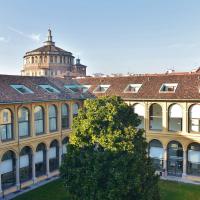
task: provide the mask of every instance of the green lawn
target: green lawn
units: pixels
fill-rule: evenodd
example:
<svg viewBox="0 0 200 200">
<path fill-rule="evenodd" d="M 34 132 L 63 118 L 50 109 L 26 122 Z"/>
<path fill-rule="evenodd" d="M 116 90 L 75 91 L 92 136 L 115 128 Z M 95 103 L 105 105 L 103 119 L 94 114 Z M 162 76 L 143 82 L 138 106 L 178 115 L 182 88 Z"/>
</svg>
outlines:
<svg viewBox="0 0 200 200">
<path fill-rule="evenodd" d="M 167 181 L 160 181 L 160 187 L 161 199 L 164 200 L 200 200 L 200 186 L 179 183 Z M 39 188 L 22 195 L 14 199 L 17 200 L 66 200 L 66 197 L 64 188 L 61 181 L 60 180 L 56 180 L 56 181 L 50 183 Z"/>
</svg>

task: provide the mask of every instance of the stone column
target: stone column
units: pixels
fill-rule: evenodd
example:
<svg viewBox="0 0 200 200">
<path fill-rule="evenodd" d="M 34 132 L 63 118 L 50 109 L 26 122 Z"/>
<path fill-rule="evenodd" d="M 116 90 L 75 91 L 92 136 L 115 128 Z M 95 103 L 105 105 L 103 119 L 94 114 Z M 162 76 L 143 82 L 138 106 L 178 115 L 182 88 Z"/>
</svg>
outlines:
<svg viewBox="0 0 200 200">
<path fill-rule="evenodd" d="M 13 120 L 14 118 L 13 122 L 13 124 L 14 122 L 13 127 L 14 138 L 17 142 L 19 138 L 18 129 L 18 108 L 16 105 L 14 108 Z"/>
<path fill-rule="evenodd" d="M 187 133 L 188 131 L 188 114 L 187 107 L 187 103 L 184 104 L 184 105 L 182 117 L 182 129 L 183 133 Z"/>
<path fill-rule="evenodd" d="M 59 148 L 59 166 L 61 166 L 62 158 L 62 152 L 63 154 L 62 149 L 62 140 Z"/>
<path fill-rule="evenodd" d="M 20 186 L 20 156 L 17 155 L 16 158 L 16 185 L 18 190 L 21 189 Z"/>
<path fill-rule="evenodd" d="M 31 107 L 30 121 L 30 136 L 34 137 L 35 136 L 35 132 L 34 123 L 35 125 L 34 120 L 34 110 L 35 106 L 33 104 Z"/>
<path fill-rule="evenodd" d="M 1 174 L 1 158 L 0 160 L 0 198 L 2 195 L 2 187 Z"/>
<path fill-rule="evenodd" d="M 184 178 L 186 176 L 187 172 L 187 150 L 183 150 L 183 172 L 182 177 Z"/>
<path fill-rule="evenodd" d="M 44 125 L 44 133 L 48 134 L 49 132 L 49 109 L 48 111 L 49 107 L 47 103 L 45 106 L 45 111 L 44 109 L 45 114 L 44 119 L 45 120 Z"/>
<path fill-rule="evenodd" d="M 168 114 L 167 103 L 163 103 L 165 104 L 161 105 L 162 107 L 162 118 L 163 116 L 162 123 L 162 131 L 164 132 L 168 132 Z"/>
<path fill-rule="evenodd" d="M 33 153 L 32 156 L 32 178 L 34 185 L 37 181 L 36 177 L 35 164 L 35 153 Z"/>
<path fill-rule="evenodd" d="M 164 176 L 167 176 L 167 147 L 164 147 L 164 151 L 163 160 L 163 168 L 165 171 L 164 172 Z"/>
<path fill-rule="evenodd" d="M 149 103 L 145 102 L 144 107 L 145 111 L 144 118 L 144 126 L 145 132 L 149 131 L 149 113 L 148 104 Z"/>
<path fill-rule="evenodd" d="M 69 126 L 70 130 L 72 128 L 73 120 L 73 106 L 74 102 L 70 102 L 70 106 L 69 104 L 70 108 L 69 106 L 70 110 L 70 111 L 69 115 L 70 113 L 69 118 L 69 124 L 70 122 Z"/>
<path fill-rule="evenodd" d="M 60 103 L 58 104 L 57 105 L 57 129 L 61 134 L 62 128 L 61 122 L 62 124 L 61 119 L 62 121 L 61 116 L 61 108 L 62 104 Z"/>
<path fill-rule="evenodd" d="M 46 173 L 48 177 L 50 176 L 49 163 L 49 147 L 46 152 Z"/>
</svg>

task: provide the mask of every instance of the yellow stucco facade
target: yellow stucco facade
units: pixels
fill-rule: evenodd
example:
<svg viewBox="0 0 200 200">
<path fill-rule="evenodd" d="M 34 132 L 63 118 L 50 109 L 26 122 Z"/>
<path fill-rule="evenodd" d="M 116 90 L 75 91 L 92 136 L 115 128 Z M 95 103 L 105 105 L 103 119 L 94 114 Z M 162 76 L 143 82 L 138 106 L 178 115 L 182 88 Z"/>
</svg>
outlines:
<svg viewBox="0 0 200 200">
<path fill-rule="evenodd" d="M 45 179 L 59 174 L 58 170 L 51 172 L 49 170 L 49 162 L 46 158 L 46 174 L 38 177 L 36 177 L 35 172 L 34 154 L 35 154 L 37 146 L 42 143 L 46 145 L 46 152 L 48 152 L 52 141 L 58 141 L 59 147 L 59 166 L 61 162 L 62 150 L 62 141 L 70 135 L 71 131 L 73 116 L 73 104 L 77 103 L 80 107 L 83 102 L 70 100 L 68 101 L 62 101 L 42 102 L 22 104 L 10 104 L 0 105 L 0 110 L 8 109 L 12 112 L 13 116 L 13 129 L 14 139 L 7 141 L 0 141 L 0 165 L 2 162 L 2 158 L 5 153 L 9 151 L 14 152 L 16 159 L 16 183 L 14 186 L 4 189 L 2 184 L 1 186 L 1 194 L 3 193 L 4 195 L 15 191 L 21 188 L 26 187 L 32 184 L 36 183 Z M 32 172 L 32 176 L 31 180 L 25 181 L 20 183 L 19 166 L 19 157 L 21 150 L 25 147 L 29 147 L 32 151 L 32 167 L 31 165 Z M 19 138 L 18 127 L 18 110 L 23 107 L 28 108 L 30 115 L 30 132 L 29 137 Z M 44 110 L 44 133 L 39 135 L 35 135 L 34 124 L 34 108 L 37 106 L 41 106 Z M 54 133 L 49 131 L 49 118 L 48 107 L 51 105 L 55 105 L 57 109 L 57 129 Z M 61 124 L 61 105 L 66 103 L 69 107 L 69 128 L 63 130 Z"/>
</svg>

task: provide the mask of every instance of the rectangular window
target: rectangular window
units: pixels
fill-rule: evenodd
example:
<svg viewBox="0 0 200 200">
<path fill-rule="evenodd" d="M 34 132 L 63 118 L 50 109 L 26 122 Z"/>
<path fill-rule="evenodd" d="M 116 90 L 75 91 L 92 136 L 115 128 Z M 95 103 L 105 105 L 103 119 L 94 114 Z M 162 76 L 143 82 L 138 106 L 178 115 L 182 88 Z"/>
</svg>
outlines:
<svg viewBox="0 0 200 200">
<path fill-rule="evenodd" d="M 38 85 L 45 90 L 50 93 L 60 93 L 60 91 L 53 87 L 47 84 L 43 85 Z"/>
<path fill-rule="evenodd" d="M 125 88 L 124 93 L 137 93 L 142 85 L 143 84 L 130 84 Z"/>
<path fill-rule="evenodd" d="M 176 83 L 166 83 L 162 84 L 162 85 L 160 89 L 160 93 L 174 93 L 176 89 L 178 84 Z"/>
<path fill-rule="evenodd" d="M 40 134 L 44 133 L 44 121 L 42 120 L 39 120 L 35 121 L 35 132 L 36 134 Z"/>
<path fill-rule="evenodd" d="M 108 89 L 110 86 L 111 85 L 98 85 L 93 92 L 94 93 L 105 93 Z"/>
<path fill-rule="evenodd" d="M 24 94 L 31 94 L 34 92 L 25 86 L 23 85 L 10 85 L 13 89 L 17 90 L 19 93 Z"/>
<path fill-rule="evenodd" d="M 24 137 L 29 135 L 29 123 L 27 122 L 19 122 L 19 135 L 20 137 Z"/>
</svg>

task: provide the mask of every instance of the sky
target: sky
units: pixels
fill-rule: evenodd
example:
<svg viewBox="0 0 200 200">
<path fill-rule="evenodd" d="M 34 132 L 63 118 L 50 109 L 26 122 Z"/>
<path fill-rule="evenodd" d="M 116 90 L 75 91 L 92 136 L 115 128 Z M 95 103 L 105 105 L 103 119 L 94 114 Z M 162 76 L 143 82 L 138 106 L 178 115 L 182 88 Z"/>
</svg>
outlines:
<svg viewBox="0 0 200 200">
<path fill-rule="evenodd" d="M 23 57 L 26 51 L 32 50 L 43 45 L 47 35 L 47 31 L 49 27 L 52 29 L 53 39 L 57 46 L 73 53 L 75 57 L 79 56 L 82 63 L 88 66 L 87 70 L 88 74 L 99 73 L 109 74 L 114 73 L 159 73 L 171 69 L 178 71 L 189 71 L 200 66 L 200 0 L 169 0 L 165 1 L 161 0 L 36 0 L 32 1 L 22 0 L 0 0 L 0 74 L 20 74 L 20 70 L 22 69 Z"/>
</svg>

